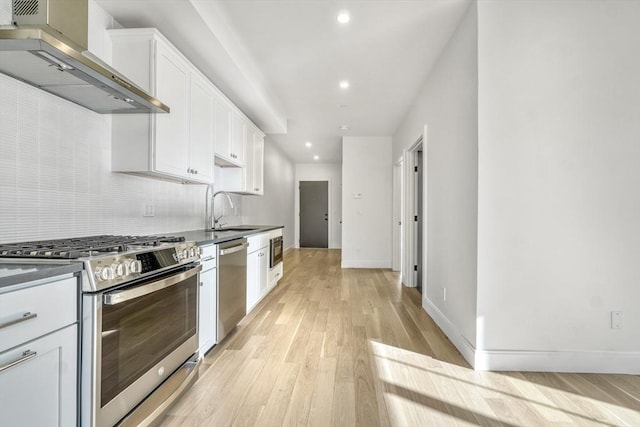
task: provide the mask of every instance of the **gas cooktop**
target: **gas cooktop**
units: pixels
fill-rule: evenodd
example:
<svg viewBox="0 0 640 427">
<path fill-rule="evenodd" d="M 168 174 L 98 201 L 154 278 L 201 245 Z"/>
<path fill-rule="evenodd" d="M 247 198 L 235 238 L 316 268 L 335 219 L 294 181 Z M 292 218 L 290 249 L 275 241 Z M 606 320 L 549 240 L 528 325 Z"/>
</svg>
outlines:
<svg viewBox="0 0 640 427">
<path fill-rule="evenodd" d="M 0 244 L 0 257 L 19 258 L 70 259 L 77 259 L 112 254 L 128 252 L 146 247 L 155 247 L 184 242 L 186 238 L 178 236 L 140 236 L 118 235 L 100 235 L 74 238 Z"/>
</svg>

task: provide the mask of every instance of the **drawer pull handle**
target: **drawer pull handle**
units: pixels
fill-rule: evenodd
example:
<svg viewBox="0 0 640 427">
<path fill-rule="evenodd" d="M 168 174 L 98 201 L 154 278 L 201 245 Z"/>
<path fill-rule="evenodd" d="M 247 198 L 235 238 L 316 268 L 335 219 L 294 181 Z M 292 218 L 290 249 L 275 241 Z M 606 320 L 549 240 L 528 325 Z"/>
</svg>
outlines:
<svg viewBox="0 0 640 427">
<path fill-rule="evenodd" d="M 0 366 L 0 373 L 11 368 L 27 361 L 37 356 L 37 352 L 31 351 L 32 350 L 27 350 L 23 352 L 22 356 L 18 359 L 3 366 Z"/>
<path fill-rule="evenodd" d="M 0 329 L 6 328 L 25 321 L 36 318 L 37 317 L 37 313 L 26 312 L 26 313 L 15 319 L 4 322 L 0 322 Z"/>
</svg>

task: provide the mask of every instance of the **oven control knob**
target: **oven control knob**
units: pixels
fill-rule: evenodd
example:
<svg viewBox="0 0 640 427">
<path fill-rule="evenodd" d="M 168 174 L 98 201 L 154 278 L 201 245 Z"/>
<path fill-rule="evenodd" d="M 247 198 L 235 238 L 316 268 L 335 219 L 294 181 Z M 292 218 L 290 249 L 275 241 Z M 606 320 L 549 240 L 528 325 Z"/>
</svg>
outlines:
<svg viewBox="0 0 640 427">
<path fill-rule="evenodd" d="M 189 251 L 188 249 L 184 249 L 182 252 L 182 254 L 181 259 L 185 259 L 189 258 Z"/>
<path fill-rule="evenodd" d="M 112 267 L 110 266 L 103 266 L 105 267 L 98 268 L 95 273 L 97 278 L 102 281 L 113 280 L 114 278 L 114 271 Z"/>
<path fill-rule="evenodd" d="M 141 261 L 137 260 L 132 260 L 129 264 L 129 271 L 132 273 L 141 273 L 142 271 L 142 265 Z"/>
<path fill-rule="evenodd" d="M 193 247 L 189 249 L 190 257 L 194 257 L 198 256 L 198 249 L 197 247 Z"/>
<path fill-rule="evenodd" d="M 123 277 L 128 275 L 129 273 L 129 265 L 124 262 L 120 262 L 118 263 L 114 263 L 112 266 L 115 276 L 116 277 Z"/>
</svg>

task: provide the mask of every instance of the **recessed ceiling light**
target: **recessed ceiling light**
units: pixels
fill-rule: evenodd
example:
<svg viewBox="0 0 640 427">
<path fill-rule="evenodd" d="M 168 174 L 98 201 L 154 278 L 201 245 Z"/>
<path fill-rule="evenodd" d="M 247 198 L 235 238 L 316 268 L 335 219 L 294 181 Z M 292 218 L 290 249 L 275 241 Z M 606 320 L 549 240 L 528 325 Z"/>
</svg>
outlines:
<svg viewBox="0 0 640 427">
<path fill-rule="evenodd" d="M 312 143 L 308 141 L 305 143 L 305 146 L 309 148 L 310 147 L 312 146 Z"/>
<path fill-rule="evenodd" d="M 345 24 L 349 22 L 350 20 L 350 16 L 348 12 L 346 11 L 342 11 L 338 14 L 337 18 L 338 22 L 342 24 Z"/>
<path fill-rule="evenodd" d="M 319 156 L 318 155 L 314 155 L 313 158 L 315 160 L 319 160 Z"/>
<path fill-rule="evenodd" d="M 342 89 L 347 89 L 349 86 L 349 82 L 347 80 L 343 80 L 339 82 L 339 87 Z"/>
<path fill-rule="evenodd" d="M 339 128 L 341 131 L 345 131 L 349 130 L 349 126 L 345 124 L 343 124 L 339 126 Z"/>
</svg>

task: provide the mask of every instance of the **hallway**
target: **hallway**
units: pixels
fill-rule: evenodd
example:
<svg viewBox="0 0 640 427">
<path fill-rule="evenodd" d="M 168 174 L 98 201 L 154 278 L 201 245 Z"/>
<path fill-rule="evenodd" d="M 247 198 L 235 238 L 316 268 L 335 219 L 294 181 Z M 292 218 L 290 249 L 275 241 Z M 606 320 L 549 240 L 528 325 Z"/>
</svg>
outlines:
<svg viewBox="0 0 640 427">
<path fill-rule="evenodd" d="M 474 372 L 422 308 L 418 291 L 401 287 L 398 274 L 389 270 L 359 269 L 340 269 L 340 250 L 312 249 L 292 249 L 285 253 L 285 274 L 279 285 L 244 319 L 235 331 L 205 357 L 198 382 L 170 411 L 162 426 L 304 426 L 457 426 L 464 425 L 503 426 L 640 426 L 640 377 L 625 375 L 599 375 L 508 372 Z"/>
</svg>

